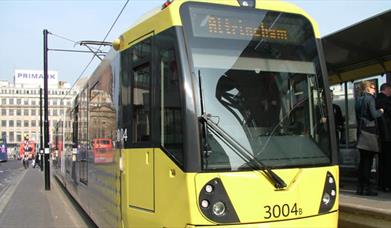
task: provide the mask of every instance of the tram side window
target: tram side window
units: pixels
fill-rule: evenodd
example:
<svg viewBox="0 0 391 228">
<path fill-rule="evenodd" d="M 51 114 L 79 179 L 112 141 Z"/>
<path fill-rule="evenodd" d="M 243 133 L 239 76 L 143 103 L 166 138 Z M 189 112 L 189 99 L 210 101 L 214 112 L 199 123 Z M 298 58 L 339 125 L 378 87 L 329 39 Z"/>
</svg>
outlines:
<svg viewBox="0 0 391 228">
<path fill-rule="evenodd" d="M 87 184 L 88 182 L 88 146 L 89 148 L 87 134 L 88 127 L 87 129 L 88 107 L 88 97 L 87 99 L 88 93 L 86 88 L 81 94 L 80 99 L 79 115 L 78 120 L 78 133 L 79 133 L 78 137 L 79 141 L 78 146 L 78 152 L 80 160 L 80 168 L 79 172 L 80 176 L 80 182 Z"/>
<path fill-rule="evenodd" d="M 135 144 L 146 143 L 151 142 L 151 72 L 151 47 L 152 49 L 151 38 L 147 38 L 122 53 L 121 58 L 121 86 L 120 90 L 121 96 L 121 111 L 120 118 L 122 119 L 121 124 L 121 129 L 125 133 L 126 131 L 126 138 L 124 138 L 124 147 L 128 148 Z"/>
<path fill-rule="evenodd" d="M 174 28 L 161 34 L 156 37 L 159 48 L 161 92 L 161 135 L 161 144 L 167 151 L 170 154 L 181 164 L 183 164 L 183 113 L 180 96 L 180 91 L 179 72 L 178 61 L 176 57 L 176 44 L 175 40 L 176 36 Z"/>
<path fill-rule="evenodd" d="M 73 148 L 77 148 L 78 142 L 78 114 L 79 106 L 76 106 L 72 113 L 72 140 Z"/>
<path fill-rule="evenodd" d="M 150 100 L 151 86 L 150 79 L 151 81 L 150 69 L 150 65 L 151 64 L 147 63 L 134 69 L 134 76 L 133 99 L 133 118 L 132 135 L 132 139 L 133 143 L 144 142 L 150 141 L 151 131 L 151 120 L 150 116 L 151 104 Z"/>
</svg>

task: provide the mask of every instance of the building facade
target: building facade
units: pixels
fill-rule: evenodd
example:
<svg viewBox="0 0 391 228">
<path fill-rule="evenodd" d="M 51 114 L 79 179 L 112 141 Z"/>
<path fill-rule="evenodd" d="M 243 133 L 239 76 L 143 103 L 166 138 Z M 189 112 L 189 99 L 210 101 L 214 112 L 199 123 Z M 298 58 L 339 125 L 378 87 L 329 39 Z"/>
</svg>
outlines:
<svg viewBox="0 0 391 228">
<path fill-rule="evenodd" d="M 17 151 L 19 143 L 23 140 L 24 135 L 29 135 L 30 139 L 36 141 L 39 145 L 40 133 L 40 88 L 43 88 L 43 74 L 41 71 L 29 70 L 15 70 L 14 80 L 13 83 L 6 81 L 0 81 L 0 128 L 1 135 L 6 135 L 9 151 Z M 77 92 L 71 88 L 70 84 L 62 81 L 58 81 L 58 73 L 54 71 L 49 71 L 48 102 L 49 133 L 53 132 L 53 128 L 59 119 L 63 117 L 67 109 L 71 107 L 72 101 Z M 44 105 L 42 100 L 42 106 Z"/>
</svg>

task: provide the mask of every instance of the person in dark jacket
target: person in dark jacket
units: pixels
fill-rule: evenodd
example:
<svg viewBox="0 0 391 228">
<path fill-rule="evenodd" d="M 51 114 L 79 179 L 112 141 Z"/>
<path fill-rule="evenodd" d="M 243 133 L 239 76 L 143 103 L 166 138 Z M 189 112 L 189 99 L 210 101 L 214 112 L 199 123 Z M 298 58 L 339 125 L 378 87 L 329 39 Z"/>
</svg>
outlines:
<svg viewBox="0 0 391 228">
<path fill-rule="evenodd" d="M 381 151 L 379 154 L 379 162 L 378 187 L 382 190 L 387 192 L 391 191 L 391 84 L 387 83 L 383 83 L 380 88 L 380 92 L 376 98 L 376 108 L 380 108 L 384 109 L 384 114 L 378 119 L 378 123 L 380 140 Z"/>
<path fill-rule="evenodd" d="M 361 87 L 362 95 L 357 99 L 355 107 L 357 122 L 357 133 L 359 139 L 361 132 L 362 127 L 369 131 L 369 128 L 372 133 L 377 133 L 377 127 L 374 120 L 379 117 L 383 115 L 384 110 L 381 108 L 377 110 L 375 104 L 375 98 L 376 90 L 375 86 L 373 82 L 367 81 L 363 81 L 360 86 Z M 373 189 L 370 182 L 370 175 L 374 156 L 377 151 L 373 151 L 361 149 L 359 149 L 360 153 L 360 159 L 358 171 L 358 179 L 357 194 L 360 195 L 376 196 L 378 194 Z"/>
<path fill-rule="evenodd" d="M 334 103 L 332 105 L 333 109 L 335 125 L 335 129 L 336 133 L 337 144 L 341 143 L 341 139 L 343 136 L 344 130 L 344 126 L 345 118 L 342 114 L 342 112 L 340 106 Z M 331 98 L 333 102 L 334 96 L 333 91 L 331 91 Z"/>
</svg>

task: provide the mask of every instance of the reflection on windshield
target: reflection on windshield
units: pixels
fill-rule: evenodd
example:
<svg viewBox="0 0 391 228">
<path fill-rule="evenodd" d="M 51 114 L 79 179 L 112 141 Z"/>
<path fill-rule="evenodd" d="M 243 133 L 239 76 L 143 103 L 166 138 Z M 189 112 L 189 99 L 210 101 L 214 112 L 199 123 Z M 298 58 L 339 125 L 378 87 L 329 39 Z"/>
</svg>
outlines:
<svg viewBox="0 0 391 228">
<path fill-rule="evenodd" d="M 212 115 L 211 119 L 238 141 L 258 159 L 268 166 L 279 167 L 320 164 L 329 162 L 327 153 L 318 142 L 322 132 L 327 135 L 327 129 L 321 121 L 315 121 L 312 115 L 320 115 L 321 108 L 316 108 L 317 104 L 309 99 L 310 94 L 316 93 L 316 90 L 309 92 L 309 83 L 314 75 L 280 73 L 276 72 L 263 72 L 236 70 L 232 69 L 222 74 L 220 70 L 212 69 L 202 69 L 201 74 L 203 81 L 204 100 L 205 110 Z M 208 133 L 206 139 L 206 143 L 209 147 L 205 164 L 206 168 L 219 169 L 241 169 L 249 166 L 219 139 Z"/>
</svg>

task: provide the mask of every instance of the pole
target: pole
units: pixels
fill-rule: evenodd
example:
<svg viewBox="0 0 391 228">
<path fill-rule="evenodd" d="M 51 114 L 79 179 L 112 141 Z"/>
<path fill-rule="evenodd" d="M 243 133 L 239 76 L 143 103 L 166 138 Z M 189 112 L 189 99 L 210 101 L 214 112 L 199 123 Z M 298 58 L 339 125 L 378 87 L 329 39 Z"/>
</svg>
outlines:
<svg viewBox="0 0 391 228">
<path fill-rule="evenodd" d="M 40 152 L 39 157 L 40 155 L 40 168 L 42 172 L 43 170 L 43 159 L 44 161 L 43 155 L 44 157 L 43 150 L 43 117 L 42 102 L 43 98 L 42 96 L 43 91 L 41 87 L 40 89 L 40 146 L 39 150 Z"/>
<path fill-rule="evenodd" d="M 49 132 L 48 111 L 48 41 L 47 43 L 48 30 L 44 29 L 46 30 L 43 30 L 44 40 L 44 145 L 45 173 L 45 190 L 50 190 L 50 174 L 49 153 Z"/>
<path fill-rule="evenodd" d="M 344 88 L 345 106 L 345 148 L 348 149 L 349 147 L 349 136 L 350 138 L 349 131 L 349 121 L 350 121 L 349 117 L 349 113 L 348 90 L 348 82 L 344 82 Z"/>
</svg>

